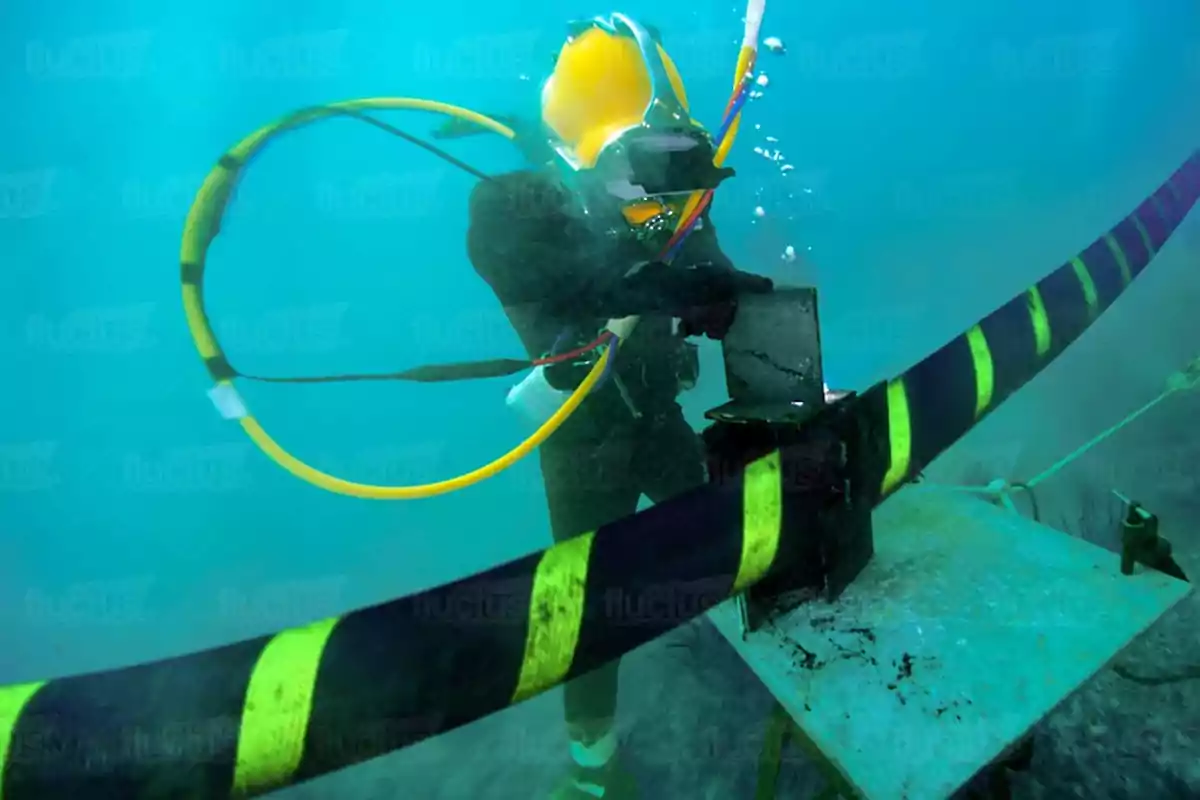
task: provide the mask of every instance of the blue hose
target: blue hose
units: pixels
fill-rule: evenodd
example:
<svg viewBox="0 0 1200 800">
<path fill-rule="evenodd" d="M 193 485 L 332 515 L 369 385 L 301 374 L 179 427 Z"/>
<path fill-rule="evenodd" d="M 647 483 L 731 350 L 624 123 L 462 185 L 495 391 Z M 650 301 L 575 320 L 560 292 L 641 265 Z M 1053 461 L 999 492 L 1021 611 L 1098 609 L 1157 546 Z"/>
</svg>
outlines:
<svg viewBox="0 0 1200 800">
<path fill-rule="evenodd" d="M 618 347 L 620 343 L 620 339 L 616 334 L 612 334 L 610 342 L 606 345 L 605 350 L 607 354 L 607 360 L 603 371 L 600 378 L 594 386 L 591 392 L 594 392 L 603 387 L 610 377 L 613 371 Z"/>
<path fill-rule="evenodd" d="M 739 115 L 749 96 L 752 83 L 749 77 L 745 78 L 737 96 L 729 111 L 718 130 L 717 142 L 719 147 L 723 142 L 726 137 L 734 119 Z"/>
</svg>

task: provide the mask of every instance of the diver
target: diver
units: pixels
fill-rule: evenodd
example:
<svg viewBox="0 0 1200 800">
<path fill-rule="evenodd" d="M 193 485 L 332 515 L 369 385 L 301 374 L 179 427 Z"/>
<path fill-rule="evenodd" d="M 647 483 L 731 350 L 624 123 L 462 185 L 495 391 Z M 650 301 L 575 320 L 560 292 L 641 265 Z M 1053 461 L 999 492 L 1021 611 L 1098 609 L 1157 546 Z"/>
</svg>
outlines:
<svg viewBox="0 0 1200 800">
<path fill-rule="evenodd" d="M 772 291 L 772 280 L 737 270 L 720 248 L 707 210 L 669 265 L 660 258 L 693 191 L 714 189 L 733 172 L 714 166 L 715 146 L 711 134 L 691 119 L 681 76 L 654 33 L 622 14 L 575 24 L 542 91 L 540 130 L 547 161 L 476 184 L 469 203 L 468 255 L 476 271 L 491 287 L 532 359 L 591 341 L 610 319 L 640 314 L 641 322 L 615 353 L 611 378 L 592 391 L 574 415 L 538 449 L 553 536 L 559 542 L 634 513 L 642 495 L 660 503 L 705 481 L 704 455 L 699 438 L 686 421 L 676 397 L 697 382 L 699 364 L 691 335 L 722 339 L 733 320 L 739 293 Z M 618 664 L 613 662 L 565 685 L 565 711 L 572 761 L 567 780 L 555 791 L 555 798 L 621 798 L 637 796 L 631 773 L 620 765 L 615 727 Z M 547 366 L 544 380 L 562 393 L 574 390 L 593 365 L 586 358 Z"/>
</svg>

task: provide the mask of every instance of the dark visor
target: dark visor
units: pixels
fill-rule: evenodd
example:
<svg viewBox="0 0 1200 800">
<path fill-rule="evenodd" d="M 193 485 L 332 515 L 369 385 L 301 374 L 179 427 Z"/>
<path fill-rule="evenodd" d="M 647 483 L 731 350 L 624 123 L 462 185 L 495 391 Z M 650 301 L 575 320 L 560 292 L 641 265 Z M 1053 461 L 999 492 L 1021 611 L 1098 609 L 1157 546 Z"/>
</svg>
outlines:
<svg viewBox="0 0 1200 800">
<path fill-rule="evenodd" d="M 602 154 L 597 165 L 609 182 L 610 190 L 629 201 L 643 196 L 675 194 L 715 188 L 734 173 L 732 169 L 716 167 L 713 163 L 715 153 L 710 137 L 695 131 L 657 131 L 634 129 L 608 147 Z"/>
</svg>

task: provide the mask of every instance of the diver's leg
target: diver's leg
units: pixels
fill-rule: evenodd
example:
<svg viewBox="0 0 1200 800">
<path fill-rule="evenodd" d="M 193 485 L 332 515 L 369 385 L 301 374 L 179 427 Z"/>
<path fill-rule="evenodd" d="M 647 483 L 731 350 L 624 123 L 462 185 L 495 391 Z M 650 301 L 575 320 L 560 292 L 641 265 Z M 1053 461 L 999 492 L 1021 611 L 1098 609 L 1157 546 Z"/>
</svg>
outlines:
<svg viewBox="0 0 1200 800">
<path fill-rule="evenodd" d="M 640 492 L 632 480 L 633 470 L 629 467 L 634 445 L 632 437 L 613 437 L 602 443 L 545 444 L 539 450 L 552 531 L 556 541 L 563 541 L 635 512 Z M 617 739 L 614 725 L 618 688 L 619 659 L 568 682 L 564 687 L 564 705 L 572 758 L 576 768 L 573 774 L 574 788 L 586 794 L 606 797 L 608 767 L 616 755 Z"/>
</svg>

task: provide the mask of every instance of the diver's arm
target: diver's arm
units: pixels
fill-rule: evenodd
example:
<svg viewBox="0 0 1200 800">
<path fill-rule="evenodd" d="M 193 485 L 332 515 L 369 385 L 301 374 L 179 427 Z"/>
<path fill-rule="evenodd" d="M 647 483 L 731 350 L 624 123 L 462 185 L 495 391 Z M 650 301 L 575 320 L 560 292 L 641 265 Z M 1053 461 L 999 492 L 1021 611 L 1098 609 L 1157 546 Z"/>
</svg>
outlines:
<svg viewBox="0 0 1200 800">
<path fill-rule="evenodd" d="M 703 224 L 692 231 L 671 264 L 656 263 L 643 270 L 645 276 L 632 276 L 627 282 L 649 295 L 645 301 L 658 302 L 660 310 L 677 317 L 682 317 L 697 308 L 732 302 L 739 294 L 771 292 L 774 283 L 768 278 L 739 270 L 720 247 L 714 226 L 706 213 L 702 220 Z"/>
<path fill-rule="evenodd" d="M 575 225 L 564 205 L 565 201 L 558 187 L 535 173 L 518 171 L 477 184 L 470 197 L 467 242 L 468 255 L 477 272 L 491 287 L 504 306 L 540 305 L 549 313 L 570 313 L 576 310 L 572 306 L 586 300 L 590 286 L 603 272 L 596 253 L 588 251 L 589 237 L 572 232 Z"/>
<path fill-rule="evenodd" d="M 669 313 L 673 304 L 658 280 L 647 281 L 653 271 L 626 278 L 614 278 L 605 250 L 593 250 L 594 238 L 576 221 L 563 209 L 563 199 L 534 174 L 516 173 L 478 184 L 471 196 L 467 244 L 470 259 L 477 272 L 491 287 L 511 317 L 557 319 L 560 324 L 586 319 L 609 319 L 648 313 Z"/>
<path fill-rule="evenodd" d="M 678 331 L 681 336 L 704 336 L 718 340 L 723 339 L 736 317 L 739 295 L 747 293 L 769 293 L 775 288 L 771 279 L 739 270 L 720 247 L 715 228 L 706 212 L 702 220 L 704 224 L 692 233 L 675 262 L 681 268 L 695 270 L 701 277 L 696 280 L 705 286 L 708 295 L 715 299 L 698 302 L 678 315 L 680 320 Z"/>
<path fill-rule="evenodd" d="M 563 329 L 582 320 L 606 317 L 594 292 L 588 292 L 584 276 L 595 269 L 570 236 L 561 235 L 566 225 L 560 199 L 543 191 L 547 183 L 531 173 L 514 173 L 478 184 L 470 196 L 467 253 L 476 272 L 487 282 L 531 355 L 540 355 L 550 349 Z"/>
<path fill-rule="evenodd" d="M 719 247 L 710 222 L 693 232 L 673 265 L 654 262 L 615 280 L 601 253 L 588 251 L 589 236 L 565 233 L 573 223 L 552 187 L 532 173 L 516 173 L 478 184 L 471 195 L 468 252 L 476 271 L 487 281 L 510 316 L 531 319 L 569 320 L 620 318 L 634 315 L 661 314 L 679 317 L 694 308 L 729 301 L 740 292 L 771 291 L 771 280 L 739 271 Z"/>
</svg>

